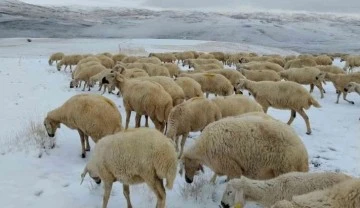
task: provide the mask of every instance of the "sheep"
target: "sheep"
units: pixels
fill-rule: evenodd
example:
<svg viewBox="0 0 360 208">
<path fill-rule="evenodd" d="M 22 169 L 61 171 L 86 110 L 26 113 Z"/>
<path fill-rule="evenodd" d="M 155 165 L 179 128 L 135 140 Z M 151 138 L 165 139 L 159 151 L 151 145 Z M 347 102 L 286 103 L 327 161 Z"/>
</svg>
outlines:
<svg viewBox="0 0 360 208">
<path fill-rule="evenodd" d="M 107 57 L 112 58 L 113 55 L 109 52 L 106 52 L 98 54 L 101 56 L 106 56 Z"/>
<path fill-rule="evenodd" d="M 303 58 L 299 59 L 299 58 L 297 59 L 291 60 L 287 62 L 286 63 L 284 67 L 284 69 L 294 68 L 298 68 L 307 67 L 317 66 L 317 65 L 316 61 L 312 58 Z"/>
<path fill-rule="evenodd" d="M 284 69 L 279 65 L 274 63 L 263 61 L 265 62 L 251 62 L 243 64 L 236 64 L 236 69 L 239 70 L 243 68 L 245 69 L 252 70 L 271 70 L 277 72 L 283 71 Z"/>
<path fill-rule="evenodd" d="M 332 82 L 336 90 L 337 94 L 337 99 L 336 104 L 340 103 L 339 102 L 340 95 L 343 94 L 343 99 L 349 103 L 351 104 L 355 104 L 354 101 L 351 101 L 346 98 L 347 94 L 347 93 L 344 89 L 347 84 L 351 82 L 355 82 L 360 83 L 360 72 L 355 72 L 357 73 L 345 74 L 338 74 L 326 73 L 325 78 L 325 80 L 328 80 Z"/>
<path fill-rule="evenodd" d="M 345 74 L 345 71 L 343 70 L 339 67 L 331 65 L 319 65 L 315 67 L 317 68 L 321 71 L 324 72 L 329 72 L 335 74 Z"/>
<path fill-rule="evenodd" d="M 99 59 L 95 56 L 90 56 L 86 57 L 82 59 L 78 62 L 77 66 L 81 64 L 93 61 L 97 61 L 97 62 L 101 63 Z"/>
<path fill-rule="evenodd" d="M 130 69 L 122 70 L 121 74 L 122 74 L 127 78 L 134 78 L 145 77 L 149 77 L 148 73 L 145 71 L 141 69 L 133 68 L 134 69 Z"/>
<path fill-rule="evenodd" d="M 97 59 L 90 59 L 86 58 L 86 61 L 85 61 L 81 63 L 80 64 L 81 60 L 76 67 L 72 72 L 71 78 L 73 79 L 76 73 L 78 73 L 83 69 L 90 66 L 97 65 L 101 65 L 100 61 Z"/>
<path fill-rule="evenodd" d="M 242 73 L 242 75 L 246 77 L 246 79 L 254 81 L 280 81 L 281 79 L 280 75 L 276 72 L 271 70 L 251 70 L 242 69 L 238 70 Z"/>
<path fill-rule="evenodd" d="M 285 65 L 285 61 L 286 62 L 283 58 L 277 57 L 273 57 L 266 60 L 269 62 L 271 62 L 277 64 L 282 67 L 286 66 Z"/>
<path fill-rule="evenodd" d="M 213 55 L 215 59 L 219 60 L 220 61 L 224 64 L 225 64 L 226 58 L 225 54 L 222 52 L 210 52 L 209 54 Z"/>
<path fill-rule="evenodd" d="M 115 54 L 111 57 L 116 65 L 117 62 L 120 62 L 126 57 L 128 56 L 126 54 L 118 53 L 119 54 Z"/>
<path fill-rule="evenodd" d="M 244 177 L 244 176 L 239 179 L 232 179 L 227 185 L 222 198 L 221 203 L 223 208 L 228 208 L 236 204 L 240 204 L 241 207 L 244 207 L 248 201 L 252 201 L 256 202 L 264 207 L 269 207 L 281 200 L 291 200 L 293 196 L 305 194 L 317 190 L 321 190 L 350 179 L 353 177 L 341 173 L 325 172 L 303 173 L 305 172 L 290 172 L 268 180 L 254 180 Z M 240 196 L 237 202 L 235 200 L 235 195 Z"/>
<path fill-rule="evenodd" d="M 66 71 L 67 66 L 70 66 L 70 71 L 72 71 L 72 66 L 77 65 L 79 61 L 84 57 L 80 55 L 67 55 L 69 56 L 64 56 L 62 60 L 61 61 L 57 63 L 57 70 L 60 71 L 62 66 L 65 65 L 64 71 L 65 69 Z"/>
<path fill-rule="evenodd" d="M 307 207 L 316 208 L 325 208 L 323 207 L 330 208 L 356 208 L 360 207 L 360 179 L 350 179 L 334 185 L 334 186 L 321 190 L 314 191 L 309 193 L 292 197 L 291 201 L 285 200 L 279 201 L 274 204 L 271 208 L 309 208 Z"/>
<path fill-rule="evenodd" d="M 326 55 L 321 55 L 316 57 L 315 56 L 315 61 L 317 65 L 332 65 L 333 60 L 331 59 L 332 58 Z"/>
<path fill-rule="evenodd" d="M 348 93 L 355 92 L 357 92 L 360 96 L 360 84 L 355 82 L 350 82 L 345 86 L 344 91 Z"/>
<path fill-rule="evenodd" d="M 262 106 L 265 113 L 267 113 L 267 111 L 270 106 L 274 108 L 281 109 L 291 109 L 291 115 L 289 120 L 286 124 L 291 125 L 296 116 L 296 113 L 299 113 L 303 118 L 306 124 L 307 131 L 306 134 L 310 135 L 311 131 L 309 119 L 304 110 L 304 109 L 308 109 L 312 106 L 318 108 L 322 107 L 320 105 L 310 94 L 303 86 L 297 83 L 289 81 L 274 82 L 270 81 L 266 81 L 256 82 L 244 79 L 242 79 L 236 89 L 238 90 L 243 89 L 247 89 L 254 97 L 257 102 Z"/>
<path fill-rule="evenodd" d="M 82 90 L 83 92 L 85 89 L 87 85 L 88 87 L 88 91 L 90 91 L 90 88 L 91 86 L 89 82 L 91 77 L 107 69 L 103 65 L 97 64 L 99 65 L 93 65 L 88 67 L 84 67 L 80 70 L 77 70 L 75 74 L 74 73 L 74 77 L 71 81 L 70 84 L 70 88 L 75 88 L 73 87 L 78 86 L 79 81 L 83 81 L 85 82 L 84 86 Z"/>
<path fill-rule="evenodd" d="M 140 77 L 136 78 L 139 80 L 143 80 L 152 81 L 157 83 L 160 84 L 171 97 L 173 102 L 173 106 L 175 106 L 185 101 L 185 96 L 184 92 L 180 86 L 176 84 L 176 83 L 173 79 L 169 77 L 159 76 L 152 76 L 150 77 Z"/>
<path fill-rule="evenodd" d="M 222 97 L 217 97 L 210 100 L 213 102 L 218 106 L 221 111 L 222 118 L 228 117 L 231 116 L 235 116 L 250 112 L 263 112 L 262 106 L 255 101 L 245 96 L 241 95 L 234 95 L 230 96 Z"/>
<path fill-rule="evenodd" d="M 163 76 L 170 77 L 170 75 L 169 70 L 165 67 L 157 64 L 147 63 L 145 64 L 143 64 L 143 68 L 149 75 L 150 76 Z"/>
<path fill-rule="evenodd" d="M 195 57 L 194 53 L 190 51 L 185 51 L 183 52 L 179 52 L 175 54 L 176 59 L 177 57 L 178 62 L 181 61 L 183 62 L 185 59 L 194 59 Z"/>
<path fill-rule="evenodd" d="M 160 59 L 156 57 L 144 57 L 140 58 L 133 63 L 145 63 L 156 64 L 160 65 L 162 63 Z"/>
<path fill-rule="evenodd" d="M 214 55 L 209 53 L 203 53 L 205 54 L 201 54 L 198 58 L 199 59 L 216 59 Z"/>
<path fill-rule="evenodd" d="M 234 87 L 238 86 L 237 85 L 239 80 L 245 78 L 241 73 L 235 70 L 231 69 L 222 69 L 218 70 L 210 70 L 206 72 L 211 73 L 220 74 L 227 78 Z"/>
<path fill-rule="evenodd" d="M 180 69 L 177 64 L 171 63 L 165 63 L 160 65 L 163 66 L 168 69 L 170 77 L 178 76 L 180 73 Z"/>
<path fill-rule="evenodd" d="M 279 73 L 281 77 L 282 78 L 286 80 L 295 82 L 304 85 L 310 85 L 310 93 L 312 93 L 315 85 L 318 89 L 319 89 L 321 94 L 321 98 L 324 98 L 324 90 L 322 86 L 322 81 L 323 83 L 326 75 L 326 73 L 325 72 L 321 72 L 318 68 L 314 67 L 306 67 L 302 68 L 291 68 L 287 70 L 280 72 Z"/>
<path fill-rule="evenodd" d="M 139 58 L 140 57 L 134 56 L 128 56 L 124 58 L 123 58 L 121 62 L 124 63 L 132 63 L 136 62 Z"/>
<path fill-rule="evenodd" d="M 297 57 L 297 58 L 302 59 L 306 58 L 305 59 L 307 58 L 312 59 L 315 57 L 311 54 L 299 54 Z"/>
<path fill-rule="evenodd" d="M 54 53 L 49 57 L 48 64 L 51 66 L 55 60 L 56 64 L 59 62 L 57 61 L 61 61 L 65 55 L 65 54 L 61 52 L 56 52 L 58 53 Z"/>
<path fill-rule="evenodd" d="M 107 136 L 100 140 L 96 146 L 94 152 L 81 175 L 81 185 L 87 174 L 99 185 L 103 180 L 105 188 L 102 207 L 106 208 L 109 200 L 112 188 L 112 184 L 117 181 L 123 183 L 123 193 L 127 202 L 127 207 L 132 207 L 130 196 L 130 192 L 129 185 L 144 183 L 148 185 L 155 194 L 157 198 L 156 208 L 165 208 L 166 200 L 166 192 L 163 183 L 163 179 L 166 179 L 166 188 L 170 190 L 172 189 L 176 177 L 177 163 L 175 148 L 173 143 L 161 133 L 154 129 L 142 128 L 128 130 L 112 135 Z"/>
<path fill-rule="evenodd" d="M 302 172 L 309 172 L 308 155 L 307 150 L 299 137 L 291 127 L 279 121 L 254 116 L 248 117 L 228 117 L 214 122 L 205 127 L 193 146 L 185 150 L 181 160 L 181 164 L 180 175 L 185 169 L 185 182 L 192 183 L 196 172 L 203 169 L 203 165 L 207 166 L 219 176 L 226 175 L 228 180 L 245 176 L 254 179 L 264 180 L 276 177 L 282 174 L 295 171 Z"/>
<path fill-rule="evenodd" d="M 195 97 L 203 97 L 203 91 L 201 90 L 201 86 L 198 82 L 191 78 L 187 77 L 176 77 L 174 81 L 182 88 L 185 95 L 185 99 L 187 100 L 192 98 Z"/>
<path fill-rule="evenodd" d="M 109 69 L 113 68 L 115 65 L 115 63 L 112 58 L 107 57 L 109 56 L 102 55 L 98 55 L 100 56 L 96 56 L 100 61 L 102 65 Z"/>
<path fill-rule="evenodd" d="M 360 56 L 346 56 L 346 57 L 341 59 L 341 63 L 342 61 L 346 61 L 346 63 L 344 67 L 343 66 L 344 71 L 350 70 L 348 71 L 351 72 L 353 71 L 351 70 L 355 67 L 360 67 Z"/>
<path fill-rule="evenodd" d="M 189 66 L 189 68 L 193 67 L 193 64 L 216 64 L 220 66 L 218 67 L 223 67 L 223 64 L 219 61 L 216 59 L 187 59 L 183 61 L 183 66 Z"/>
<path fill-rule="evenodd" d="M 176 59 L 175 55 L 174 55 L 170 53 L 151 53 L 150 52 L 149 57 L 158 57 L 156 58 L 160 59 L 161 62 L 168 63 L 173 63 L 177 60 Z"/>
<path fill-rule="evenodd" d="M 111 92 L 110 87 L 110 83 L 108 83 L 102 84 L 102 80 L 107 74 L 111 73 L 112 69 L 106 69 L 104 70 L 103 70 L 97 74 L 90 77 L 89 81 L 89 85 L 90 87 L 94 86 L 96 82 L 100 82 L 99 85 L 99 90 L 100 92 L 102 88 L 104 85 L 104 89 L 102 93 L 103 95 L 108 87 L 108 91 L 109 93 Z"/>
<path fill-rule="evenodd" d="M 126 113 L 126 122 L 125 129 L 128 129 L 129 121 L 130 121 L 131 111 L 135 111 L 136 113 L 135 123 L 136 127 L 140 127 L 140 121 L 141 115 L 145 115 L 149 116 L 155 125 L 155 128 L 159 130 L 159 131 L 163 131 L 167 119 L 170 111 L 172 108 L 172 102 L 173 102 L 171 97 L 160 84 L 150 81 L 146 81 L 135 79 L 129 79 L 125 77 L 118 72 L 113 72 L 106 76 L 101 82 L 105 82 L 114 83 L 117 87 L 123 96 L 123 102 Z"/>
<path fill-rule="evenodd" d="M 193 66 L 194 70 L 201 71 L 207 71 L 217 69 L 222 69 L 224 68 L 216 64 L 202 64 L 200 65 L 195 63 L 191 66 Z"/>
<path fill-rule="evenodd" d="M 291 61 L 289 60 L 293 60 L 297 58 L 295 55 L 287 55 L 289 56 L 285 56 L 285 58 L 284 58 L 286 62 Z"/>
<path fill-rule="evenodd" d="M 57 128 L 60 128 L 60 124 L 63 124 L 71 129 L 76 129 L 80 136 L 82 151 L 81 157 L 86 158 L 86 151 L 90 151 L 90 147 L 88 137 L 90 136 L 95 143 L 96 143 L 103 137 L 123 130 L 122 123 L 122 117 L 114 102 L 107 98 L 100 95 L 90 94 L 79 94 L 72 97 L 59 107 L 53 110 L 48 112 L 44 120 L 44 125 L 49 136 L 54 138 Z M 86 140 L 86 146 L 84 145 Z"/>
<path fill-rule="evenodd" d="M 208 73 L 196 73 L 192 74 L 180 74 L 179 77 L 188 77 L 192 78 L 196 81 L 201 85 L 202 91 L 206 93 L 206 98 L 208 98 L 209 93 L 214 93 L 215 95 L 219 95 L 226 96 L 234 94 L 234 88 L 231 84 L 230 81 L 220 74 Z"/>
<path fill-rule="evenodd" d="M 221 112 L 219 107 L 213 102 L 205 98 L 196 97 L 190 99 L 183 103 L 176 106 L 171 110 L 168 119 L 168 127 L 166 132 L 166 136 L 174 140 L 176 145 L 176 151 L 179 151 L 178 144 L 179 136 L 182 136 L 179 157 L 179 159 L 182 155 L 184 146 L 187 138 L 190 132 L 194 132 L 203 130 L 207 125 L 222 118 Z"/>
</svg>

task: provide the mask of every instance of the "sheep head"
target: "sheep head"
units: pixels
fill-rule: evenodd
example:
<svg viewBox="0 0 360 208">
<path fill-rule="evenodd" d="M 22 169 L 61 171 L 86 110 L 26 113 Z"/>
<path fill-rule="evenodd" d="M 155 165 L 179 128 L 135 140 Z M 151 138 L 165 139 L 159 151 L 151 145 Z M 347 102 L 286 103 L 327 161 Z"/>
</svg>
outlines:
<svg viewBox="0 0 360 208">
<path fill-rule="evenodd" d="M 316 77 L 315 76 L 316 80 L 322 81 L 321 82 L 325 80 L 326 74 L 325 72 L 320 72 Z"/>
<path fill-rule="evenodd" d="M 58 64 L 57 62 L 57 70 L 60 71 L 61 69 L 61 67 L 63 63 L 61 60 Z"/>
<path fill-rule="evenodd" d="M 201 164 L 199 160 L 190 158 L 186 156 L 183 156 L 181 160 L 182 163 L 180 171 L 181 176 L 184 168 L 185 170 L 185 181 L 188 183 L 192 183 L 193 181 L 194 176 L 200 171 L 204 172 L 203 166 Z"/>
<path fill-rule="evenodd" d="M 354 92 L 356 87 L 356 83 L 355 82 L 351 82 L 349 83 L 345 86 L 344 91 L 348 93 Z"/>
<path fill-rule="evenodd" d="M 52 119 L 47 116 L 44 120 L 44 125 L 49 137 L 54 137 L 56 132 L 57 128 L 60 128 L 60 122 L 56 121 Z"/>
<path fill-rule="evenodd" d="M 237 94 L 242 94 L 242 91 L 241 90 L 245 89 L 246 79 L 241 79 L 236 83 L 235 92 Z"/>
<path fill-rule="evenodd" d="M 83 173 L 81 175 L 81 181 L 80 186 L 83 182 L 83 181 L 87 174 L 89 174 L 89 176 L 96 182 L 94 183 L 100 184 L 101 182 L 101 180 L 98 174 L 97 173 L 96 168 L 92 167 L 91 166 L 91 160 L 86 166 L 84 169 Z"/>
<path fill-rule="evenodd" d="M 241 188 L 237 187 L 234 185 L 234 181 L 233 180 L 228 183 L 224 192 L 223 195 L 221 202 L 221 206 L 224 208 L 236 207 L 240 207 L 241 208 L 245 206 L 245 203 L 244 192 Z"/>
</svg>

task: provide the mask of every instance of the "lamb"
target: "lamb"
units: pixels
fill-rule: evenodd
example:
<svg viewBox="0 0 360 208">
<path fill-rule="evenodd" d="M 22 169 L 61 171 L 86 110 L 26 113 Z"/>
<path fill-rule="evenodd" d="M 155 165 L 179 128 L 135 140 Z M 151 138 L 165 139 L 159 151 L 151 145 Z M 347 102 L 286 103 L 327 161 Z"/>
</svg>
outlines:
<svg viewBox="0 0 360 208">
<path fill-rule="evenodd" d="M 113 58 L 108 58 L 110 57 L 103 55 L 99 55 L 101 56 L 96 56 L 100 61 L 102 65 L 109 69 L 113 68 L 115 66 L 115 62 L 111 59 Z"/>
<path fill-rule="evenodd" d="M 360 207 L 360 179 L 350 179 L 323 190 L 319 190 L 305 194 L 301 195 L 295 196 L 290 201 L 286 200 L 279 201 L 274 204 L 271 208 L 309 208 L 307 207 L 316 208 L 325 208 L 323 207 L 330 208 L 356 208 Z"/>
<path fill-rule="evenodd" d="M 59 62 L 57 61 L 61 61 L 65 55 L 65 54 L 61 52 L 56 52 L 58 53 L 54 53 L 49 57 L 48 64 L 51 66 L 55 60 L 56 64 Z"/>
<path fill-rule="evenodd" d="M 355 67 L 360 67 L 360 56 L 345 56 L 345 58 L 343 58 L 342 57 L 341 62 L 346 61 L 346 63 L 344 67 L 343 66 L 344 71 L 350 70 L 348 71 L 351 72 L 353 71 L 351 70 Z"/>
<path fill-rule="evenodd" d="M 321 55 L 316 57 L 315 56 L 315 61 L 317 65 L 332 65 L 333 60 L 331 59 L 332 58 L 326 55 Z"/>
<path fill-rule="evenodd" d="M 156 64 L 160 65 L 162 63 L 160 59 L 156 57 L 144 57 L 140 58 L 133 63 L 145 63 Z"/>
<path fill-rule="evenodd" d="M 179 136 L 182 136 L 179 157 L 179 159 L 182 155 L 184 146 L 187 138 L 190 132 L 195 132 L 203 130 L 207 125 L 222 118 L 221 112 L 219 108 L 216 104 L 205 98 L 195 97 L 174 107 L 170 112 L 168 119 L 168 127 L 166 132 L 166 136 L 174 140 L 176 145 L 176 151 L 179 151 L 178 144 Z"/>
<path fill-rule="evenodd" d="M 200 65 L 195 63 L 191 66 L 193 66 L 194 70 L 201 71 L 207 71 L 217 69 L 222 69 L 224 68 L 216 64 L 202 64 Z"/>
<path fill-rule="evenodd" d="M 102 65 L 98 64 L 99 65 L 94 65 L 87 67 L 82 68 L 81 70 L 77 70 L 74 75 L 74 77 L 71 81 L 70 84 L 70 88 L 75 88 L 73 87 L 78 86 L 79 81 L 83 81 L 85 82 L 84 86 L 82 90 L 83 92 L 85 89 L 87 85 L 88 87 L 88 91 L 90 91 L 91 84 L 90 86 L 89 82 L 91 77 L 107 69 Z"/>
<path fill-rule="evenodd" d="M 103 83 L 105 82 L 114 83 L 117 87 L 123 96 L 123 102 L 126 113 L 126 122 L 125 129 L 128 129 L 129 121 L 130 121 L 131 111 L 135 111 L 137 116 L 136 117 L 136 127 L 140 127 L 140 121 L 141 115 L 145 115 L 149 116 L 155 125 L 155 128 L 162 132 L 165 126 L 165 123 L 172 108 L 172 102 L 173 102 L 171 97 L 160 84 L 154 82 L 135 79 L 130 79 L 126 78 L 118 72 L 113 72 L 106 76 L 102 81 Z"/>
<path fill-rule="evenodd" d="M 239 70 L 243 68 L 245 69 L 252 70 L 271 70 L 277 72 L 283 71 L 285 69 L 280 66 L 280 65 L 274 63 L 263 61 L 265 62 L 251 62 L 243 64 L 236 64 L 236 69 Z"/>
<path fill-rule="evenodd" d="M 245 207 L 247 201 L 253 201 L 258 203 L 265 207 L 269 207 L 281 200 L 291 200 L 293 196 L 305 194 L 310 192 L 327 188 L 352 178 L 352 177 L 341 173 L 325 172 L 303 173 L 305 172 L 290 172 L 268 180 L 254 180 L 244 177 L 244 176 L 239 179 L 232 179 L 227 185 L 222 198 L 221 203 L 223 208 L 228 208 L 236 204 L 240 204 L 241 207 Z M 235 195 L 240 196 L 237 202 L 235 200 Z"/>
<path fill-rule="evenodd" d="M 70 71 L 72 71 L 72 66 L 77 65 L 79 61 L 84 57 L 80 55 L 67 55 L 69 56 L 64 56 L 62 60 L 61 61 L 57 63 L 57 70 L 60 71 L 62 66 L 65 65 L 64 71 L 65 69 L 66 71 L 67 66 L 70 66 Z"/>
<path fill-rule="evenodd" d="M 90 94 L 80 94 L 74 96 L 69 99 L 61 106 L 49 112 L 44 120 L 44 125 L 49 136 L 54 138 L 57 128 L 60 128 L 60 124 L 63 124 L 71 129 L 76 129 L 80 136 L 82 151 L 81 157 L 86 158 L 86 151 L 90 151 L 90 147 L 88 137 L 90 136 L 95 143 L 96 143 L 103 137 L 123 130 L 122 123 L 122 117 L 114 102 L 107 98 L 100 95 Z M 93 109 L 102 109 L 100 110 L 95 110 Z M 86 140 L 86 146 L 84 145 Z"/>
<path fill-rule="evenodd" d="M 297 59 L 291 60 L 286 63 L 284 69 L 294 68 L 298 68 L 307 67 L 317 66 L 317 65 L 316 61 L 312 58 L 299 58 Z"/>
<path fill-rule="evenodd" d="M 152 76 L 150 77 L 140 77 L 136 78 L 139 80 L 143 80 L 152 81 L 157 83 L 160 84 L 171 97 L 173 102 L 173 106 L 175 106 L 185 101 L 185 96 L 184 92 L 180 86 L 176 84 L 176 82 L 172 79 L 170 77 L 158 76 Z"/>
<path fill-rule="evenodd" d="M 274 82 L 270 81 L 266 81 L 256 82 L 244 79 L 245 80 L 240 80 L 240 82 L 236 89 L 238 90 L 243 89 L 247 89 L 254 97 L 257 102 L 262 106 L 265 113 L 267 113 L 267 111 L 270 106 L 274 108 L 281 109 L 291 109 L 291 115 L 289 120 L 286 124 L 291 125 L 296 116 L 296 112 L 300 114 L 303 118 L 306 124 L 307 130 L 306 134 L 310 135 L 311 131 L 309 119 L 304 110 L 304 109 L 308 109 L 312 106 L 319 108 L 321 107 L 319 103 L 310 95 L 303 86 L 297 83 L 289 81 Z"/>
<path fill-rule="evenodd" d="M 170 77 L 175 77 L 173 76 L 177 77 L 180 73 L 180 69 L 177 64 L 171 63 L 165 63 L 160 66 L 162 66 L 166 67 L 168 69 Z"/>
<path fill-rule="evenodd" d="M 117 62 L 120 62 L 125 58 L 128 56 L 126 54 L 118 53 L 119 54 L 115 54 L 111 57 L 116 65 Z"/>
<path fill-rule="evenodd" d="M 246 77 L 246 79 L 254 81 L 280 81 L 281 79 L 280 75 L 276 72 L 271 70 L 251 70 L 242 69 L 238 70 Z M 284 71 L 279 72 L 280 73 Z"/>
<path fill-rule="evenodd" d="M 355 72 L 357 73 L 345 74 L 338 74 L 326 73 L 325 78 L 326 80 L 330 80 L 333 84 L 336 90 L 337 94 L 337 99 L 336 104 L 340 103 L 339 102 L 340 95 L 343 94 L 343 99 L 349 103 L 354 105 L 354 101 L 351 101 L 346 98 L 347 94 L 347 93 L 344 89 L 347 84 L 351 82 L 355 82 L 360 83 L 360 72 Z"/>
<path fill-rule="evenodd" d="M 226 175 L 229 180 L 245 176 L 254 179 L 264 180 L 276 177 L 285 173 L 296 171 L 301 172 L 308 172 L 309 168 L 307 150 L 299 137 L 291 127 L 279 121 L 255 116 L 237 118 L 233 117 L 224 118 L 214 122 L 205 127 L 200 136 L 195 142 L 195 144 L 185 151 L 181 159 L 182 164 L 181 173 L 185 170 L 185 179 L 187 183 L 192 183 L 196 172 L 203 169 L 203 165 L 207 166 L 219 176 Z"/>
<path fill-rule="evenodd" d="M 322 86 L 322 82 L 326 82 L 324 81 L 326 74 L 326 73 L 320 71 L 318 68 L 314 67 L 305 67 L 303 68 L 293 68 L 280 72 L 279 71 L 280 76 L 286 80 L 295 82 L 304 85 L 310 85 L 310 93 L 312 93 L 315 85 L 318 89 L 319 89 L 321 94 L 321 98 L 324 98 L 324 90 Z"/>
<path fill-rule="evenodd" d="M 208 98 L 209 93 L 213 93 L 217 95 L 226 96 L 234 94 L 234 88 L 231 84 L 230 81 L 220 74 L 208 73 L 195 73 L 193 74 L 180 74 L 179 77 L 188 77 L 192 78 L 196 81 L 201 85 L 202 91 L 206 93 L 206 97 Z"/>
<path fill-rule="evenodd" d="M 163 183 L 163 179 L 166 179 L 166 188 L 170 190 L 173 186 L 176 177 L 177 163 L 175 148 L 173 143 L 161 133 L 154 129 L 143 128 L 129 130 L 105 137 L 96 145 L 94 152 L 91 156 L 89 161 L 81 174 L 82 182 L 87 174 L 98 184 L 103 180 L 105 189 L 104 194 L 102 208 L 106 208 L 109 200 L 113 182 L 120 181 L 123 185 L 123 193 L 126 199 L 128 208 L 132 206 L 130 198 L 130 192 L 129 185 L 144 183 L 148 185 L 155 194 L 157 198 L 156 208 L 165 208 L 166 200 L 166 192 Z"/>
<path fill-rule="evenodd" d="M 149 57 L 158 57 L 156 58 L 160 59 L 161 62 L 168 63 L 173 63 L 177 60 L 176 59 L 175 55 L 174 55 L 170 53 L 151 53 L 150 52 Z"/>
<path fill-rule="evenodd" d="M 240 95 L 231 95 L 233 96 L 220 97 L 214 98 L 210 100 L 215 103 L 219 108 L 221 112 L 222 118 L 228 117 L 231 116 L 235 116 L 250 112 L 263 112 L 262 106 L 255 101 L 244 96 Z"/>
<path fill-rule="evenodd" d="M 235 70 L 231 69 L 223 69 L 219 70 L 210 70 L 206 72 L 211 73 L 220 74 L 227 78 L 234 87 L 236 87 L 240 79 L 244 79 L 245 77 L 239 72 Z"/>
<path fill-rule="evenodd" d="M 106 69 L 104 70 L 103 70 L 99 73 L 90 77 L 89 81 L 89 85 L 90 87 L 94 86 L 96 82 L 100 82 L 99 85 L 99 90 L 100 92 L 102 88 L 104 85 L 104 89 L 102 93 L 103 95 L 105 92 L 107 88 L 109 93 L 111 92 L 110 87 L 110 83 L 101 84 L 103 83 L 101 82 L 104 77 L 110 73 L 111 73 L 112 69 Z"/>
<path fill-rule="evenodd" d="M 201 90 L 201 86 L 198 82 L 191 78 L 187 77 L 176 77 L 174 81 L 182 88 L 185 95 L 185 99 L 187 100 L 192 98 L 195 97 L 203 97 L 203 91 Z"/>
</svg>

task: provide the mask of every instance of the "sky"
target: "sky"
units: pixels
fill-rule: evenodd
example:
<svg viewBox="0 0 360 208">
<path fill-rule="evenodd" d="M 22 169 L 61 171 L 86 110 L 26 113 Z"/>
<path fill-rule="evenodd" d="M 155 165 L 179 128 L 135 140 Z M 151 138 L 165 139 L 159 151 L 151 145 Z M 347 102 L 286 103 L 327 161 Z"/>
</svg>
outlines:
<svg viewBox="0 0 360 208">
<path fill-rule="evenodd" d="M 71 5 L 73 4 L 90 6 L 109 7 L 115 6 L 116 7 L 153 7 L 163 9 L 196 9 L 229 10 L 233 11 L 240 10 L 270 10 L 293 11 L 325 12 L 348 13 L 360 13 L 360 0 L 76 0 L 78 1 L 70 0 L 21 0 L 24 2 L 43 5 Z"/>
</svg>

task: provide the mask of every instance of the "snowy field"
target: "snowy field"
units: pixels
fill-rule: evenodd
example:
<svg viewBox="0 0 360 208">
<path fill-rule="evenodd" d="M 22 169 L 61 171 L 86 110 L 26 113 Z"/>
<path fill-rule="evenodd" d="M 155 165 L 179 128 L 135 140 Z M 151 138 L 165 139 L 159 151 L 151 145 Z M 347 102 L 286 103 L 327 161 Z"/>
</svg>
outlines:
<svg viewBox="0 0 360 208">
<path fill-rule="evenodd" d="M 149 52 L 192 50 L 207 51 L 213 50 L 234 52 L 235 51 L 251 51 L 263 54 L 277 53 L 283 55 L 296 53 L 292 51 L 260 46 L 217 42 L 197 41 L 165 40 L 77 39 L 68 40 L 62 39 L 34 39 L 30 44 L 24 39 L 0 39 L 0 84 L 2 90 L 0 104 L 2 108 L 0 119 L 2 130 L 0 134 L 0 162 L 1 166 L 0 177 L 0 195 L 1 207 L 8 208 L 17 208 L 21 207 L 34 208 L 50 207 L 55 208 L 71 207 L 76 208 L 96 208 L 101 207 L 103 192 L 102 186 L 97 186 L 88 176 L 80 187 L 80 175 L 91 152 L 85 160 L 80 157 L 81 148 L 78 133 L 63 126 L 57 131 L 55 148 L 42 153 L 38 147 L 41 142 L 42 122 L 47 112 L 63 104 L 67 99 L 76 94 L 83 93 L 80 89 L 69 89 L 70 73 L 62 71 L 58 72 L 54 66 L 49 66 L 47 61 L 50 54 L 56 51 L 62 51 L 66 53 L 82 53 L 117 52 L 121 50 L 129 53 L 143 55 Z M 335 104 L 336 98 L 334 87 L 329 82 L 325 87 L 326 93 L 324 99 L 320 99 L 320 93 L 316 88 L 313 96 L 321 103 L 322 108 L 312 108 L 307 111 L 312 126 L 313 134 L 309 136 L 305 134 L 305 125 L 303 120 L 298 116 L 292 125 L 307 147 L 310 156 L 309 163 L 312 171 L 339 171 L 355 176 L 360 176 L 360 120 L 360 97 L 356 94 L 349 94 L 348 99 L 355 101 L 355 105 L 349 104 L 341 99 L 339 104 Z M 220 203 L 222 193 L 224 189 L 223 178 L 218 179 L 217 185 L 208 184 L 212 172 L 206 169 L 205 173 L 196 177 L 193 185 L 187 185 L 183 177 L 178 176 L 173 190 L 167 192 L 167 208 L 181 208 L 185 207 L 194 208 L 217 207 Z M 155 207 L 156 198 L 146 185 L 137 185 L 130 188 L 133 206 L 137 208 Z M 122 187 L 120 183 L 115 183 L 108 207 L 113 208 L 126 206 L 126 202 L 122 192 Z M 270 109 L 269 114 L 286 123 L 290 115 L 289 111 Z M 116 102 L 123 117 L 123 126 L 125 116 L 122 99 L 114 95 L 104 94 L 109 98 Z M 191 145 L 199 133 L 194 133 L 187 141 L 187 146 Z M 31 122 L 35 123 L 35 131 L 28 129 Z M 334 65 L 343 66 L 338 60 L 334 60 Z M 130 125 L 134 126 L 134 113 Z M 99 93 L 95 88 L 89 93 Z M 250 205 L 246 207 L 255 207 L 255 205 Z"/>
</svg>

